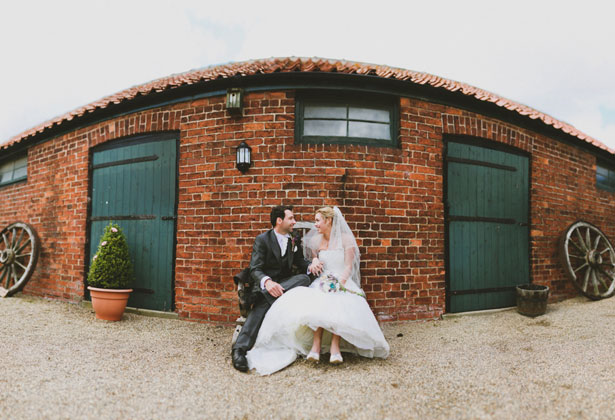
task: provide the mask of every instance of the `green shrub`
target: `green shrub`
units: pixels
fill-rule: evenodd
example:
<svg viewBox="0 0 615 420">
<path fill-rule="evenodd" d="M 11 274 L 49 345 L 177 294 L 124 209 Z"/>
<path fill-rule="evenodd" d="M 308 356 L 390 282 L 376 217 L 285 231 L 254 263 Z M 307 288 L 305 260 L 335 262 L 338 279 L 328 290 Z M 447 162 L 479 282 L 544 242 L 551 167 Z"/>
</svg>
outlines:
<svg viewBox="0 0 615 420">
<path fill-rule="evenodd" d="M 130 288 L 134 280 L 134 275 L 133 266 L 130 258 L 129 251 L 125 237 L 118 225 L 110 223 L 105 229 L 100 241 L 97 252 L 93 258 L 88 275 L 88 285 L 94 287 L 108 289 L 126 289 Z"/>
</svg>

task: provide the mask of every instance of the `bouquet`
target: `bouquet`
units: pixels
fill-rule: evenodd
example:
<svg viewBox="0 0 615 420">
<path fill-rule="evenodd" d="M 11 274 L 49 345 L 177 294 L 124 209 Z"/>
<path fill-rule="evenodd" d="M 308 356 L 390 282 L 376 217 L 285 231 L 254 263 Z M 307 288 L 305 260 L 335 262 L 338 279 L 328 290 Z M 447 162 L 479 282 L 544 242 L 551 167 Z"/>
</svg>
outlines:
<svg viewBox="0 0 615 420">
<path fill-rule="evenodd" d="M 345 287 L 339 280 L 335 274 L 328 272 L 324 273 L 317 279 L 319 283 L 318 284 L 320 290 L 325 293 L 333 293 L 341 291 L 355 294 L 364 298 L 366 297 L 363 293 L 350 290 Z"/>
</svg>

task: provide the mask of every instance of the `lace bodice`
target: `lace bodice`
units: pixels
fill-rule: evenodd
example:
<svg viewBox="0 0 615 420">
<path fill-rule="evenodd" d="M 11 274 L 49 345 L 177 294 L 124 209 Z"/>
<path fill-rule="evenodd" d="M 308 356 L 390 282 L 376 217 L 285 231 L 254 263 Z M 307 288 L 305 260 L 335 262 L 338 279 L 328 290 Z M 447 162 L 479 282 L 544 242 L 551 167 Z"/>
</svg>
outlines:
<svg viewBox="0 0 615 420">
<path fill-rule="evenodd" d="M 325 270 L 333 273 L 339 275 L 344 271 L 344 249 L 337 249 L 335 250 L 321 250 L 318 257 L 323 264 Z"/>
</svg>

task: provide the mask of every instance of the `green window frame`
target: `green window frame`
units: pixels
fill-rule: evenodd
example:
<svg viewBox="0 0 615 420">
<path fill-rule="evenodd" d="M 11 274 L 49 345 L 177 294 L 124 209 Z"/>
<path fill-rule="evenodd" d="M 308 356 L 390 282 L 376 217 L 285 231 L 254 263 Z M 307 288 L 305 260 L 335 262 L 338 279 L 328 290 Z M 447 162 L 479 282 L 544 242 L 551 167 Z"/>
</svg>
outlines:
<svg viewBox="0 0 615 420">
<path fill-rule="evenodd" d="M 311 92 L 297 94 L 296 105 L 296 114 L 295 137 L 297 143 L 318 144 L 316 143 L 369 145 L 385 147 L 398 147 L 399 99 L 394 97 L 367 93 L 332 92 Z"/>
<path fill-rule="evenodd" d="M 27 180 L 27 155 L 23 155 L 16 158 L 9 160 L 0 163 L 0 186 L 7 185 L 22 181 Z"/>
</svg>

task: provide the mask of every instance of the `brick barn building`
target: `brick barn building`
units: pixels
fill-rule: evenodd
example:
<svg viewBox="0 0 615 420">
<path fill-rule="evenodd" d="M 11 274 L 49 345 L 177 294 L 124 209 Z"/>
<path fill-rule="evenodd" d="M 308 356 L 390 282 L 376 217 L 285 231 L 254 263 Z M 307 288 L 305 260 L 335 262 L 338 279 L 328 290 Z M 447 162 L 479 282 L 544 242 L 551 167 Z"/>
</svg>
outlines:
<svg viewBox="0 0 615 420">
<path fill-rule="evenodd" d="M 239 312 L 232 276 L 248 263 L 254 236 L 269 228 L 270 206 L 282 203 L 293 204 L 299 220 L 312 221 L 314 210 L 326 204 L 339 206 L 356 235 L 362 254 L 362 279 L 368 302 L 380 320 L 403 320 L 439 317 L 443 313 L 511 306 L 513 285 L 531 282 L 550 286 L 552 301 L 575 295 L 576 291 L 561 266 L 557 254 L 558 237 L 569 224 L 581 218 L 601 228 L 608 237 L 615 237 L 615 155 L 605 145 L 568 125 L 528 107 L 468 85 L 422 73 L 376 65 L 320 59 L 280 58 L 229 64 L 174 75 L 122 91 L 47 122 L 9 139 L 0 149 L 1 184 L 0 223 L 25 222 L 36 228 L 43 248 L 35 271 L 23 293 L 74 302 L 87 299 L 85 284 L 88 265 L 103 227 L 112 220 L 124 227 L 137 270 L 137 282 L 130 306 L 177 312 L 181 318 L 227 323 L 235 321 Z M 252 149 L 252 166 L 244 173 L 236 169 L 236 150 L 243 141 Z M 227 106 L 227 94 L 238 101 L 239 107 Z"/>
</svg>

